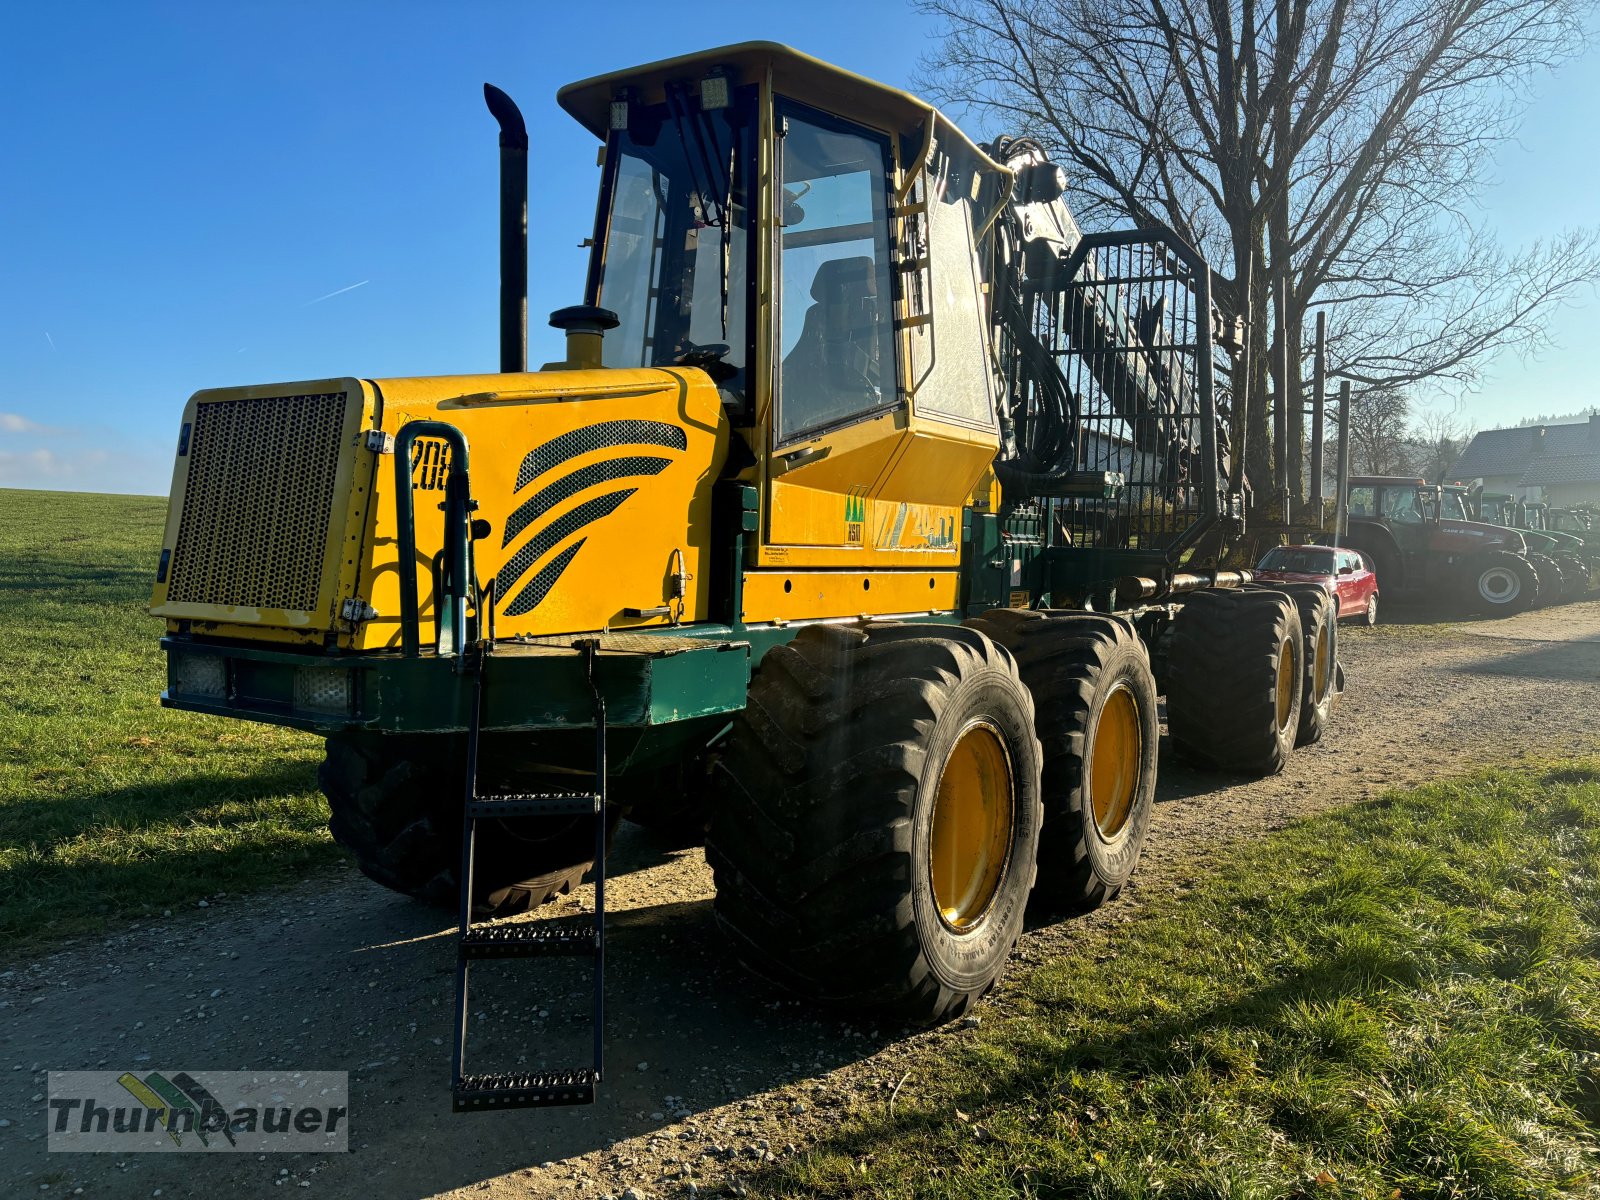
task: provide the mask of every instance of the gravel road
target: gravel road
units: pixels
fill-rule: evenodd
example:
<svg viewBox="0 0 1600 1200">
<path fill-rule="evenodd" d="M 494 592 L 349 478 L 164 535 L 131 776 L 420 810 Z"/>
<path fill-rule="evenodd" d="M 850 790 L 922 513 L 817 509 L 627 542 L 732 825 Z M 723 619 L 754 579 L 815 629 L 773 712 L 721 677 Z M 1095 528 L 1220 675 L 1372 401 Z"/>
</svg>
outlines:
<svg viewBox="0 0 1600 1200">
<path fill-rule="evenodd" d="M 699 850 L 667 851 L 632 826 L 623 826 L 612 863 L 607 1079 L 597 1106 L 452 1117 L 447 1096 L 454 957 L 450 918 L 368 884 L 352 870 L 267 895 L 213 897 L 207 905 L 0 972 L 0 1194 L 141 1197 L 280 1195 L 285 1186 L 328 1196 L 422 1197 L 459 1190 L 492 1197 L 674 1197 L 734 1190 L 741 1170 L 805 1146 L 851 1107 L 884 1102 L 929 1043 L 963 1034 L 960 1026 L 917 1034 L 810 1013 L 725 963 L 710 911 L 711 879 Z M 1297 753 L 1284 775 L 1256 782 L 1196 774 L 1164 759 L 1152 836 L 1137 878 L 1121 899 L 1085 921 L 1125 922 L 1149 894 L 1185 885 L 1219 841 L 1259 834 L 1295 817 L 1486 763 L 1600 750 L 1600 601 L 1493 621 L 1344 630 L 1348 687 L 1325 743 Z M 47 1155 L 44 1136 L 47 1069 L 329 1069 L 350 1072 L 351 1153 L 331 1156 Z M 586 961 L 487 963 L 474 971 L 485 1068 L 529 1051 L 528 1066 L 583 1064 L 588 1024 Z M 1082 926 L 1074 921 L 1030 930 L 1017 955 L 1035 962 Z M 581 893 L 560 907 L 574 913 L 590 901 Z"/>
</svg>

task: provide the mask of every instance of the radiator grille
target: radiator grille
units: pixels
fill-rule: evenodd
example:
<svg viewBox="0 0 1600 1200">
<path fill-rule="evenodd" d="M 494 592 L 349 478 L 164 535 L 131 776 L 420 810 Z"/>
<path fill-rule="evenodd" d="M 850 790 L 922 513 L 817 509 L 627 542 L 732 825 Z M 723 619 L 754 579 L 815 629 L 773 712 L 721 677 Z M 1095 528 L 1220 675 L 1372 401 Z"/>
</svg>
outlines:
<svg viewBox="0 0 1600 1200">
<path fill-rule="evenodd" d="M 310 611 L 316 608 L 340 454 L 347 399 L 341 392 L 207 402 L 197 405 L 190 442 L 190 460 L 179 532 L 173 556 L 167 596 L 168 602 Z"/>
</svg>

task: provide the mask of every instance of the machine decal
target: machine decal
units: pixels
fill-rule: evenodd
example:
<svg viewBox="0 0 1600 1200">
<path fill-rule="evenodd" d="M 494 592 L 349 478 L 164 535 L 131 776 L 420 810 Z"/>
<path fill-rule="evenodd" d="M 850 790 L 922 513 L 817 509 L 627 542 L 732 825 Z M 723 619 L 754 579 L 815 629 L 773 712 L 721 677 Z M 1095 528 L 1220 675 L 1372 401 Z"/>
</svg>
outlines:
<svg viewBox="0 0 1600 1200">
<path fill-rule="evenodd" d="M 633 475 L 657 475 L 670 464 L 670 459 L 647 456 L 629 456 L 592 463 L 544 487 L 523 503 L 511 514 L 506 523 L 502 545 L 507 546 L 538 517 L 577 493 L 597 484 Z"/>
<path fill-rule="evenodd" d="M 412 447 L 412 483 L 415 490 L 442 491 L 449 466 L 450 454 L 448 445 L 443 439 L 423 437 L 416 440 Z"/>
<path fill-rule="evenodd" d="M 558 555 L 536 573 L 531 581 L 506 609 L 506 615 L 514 616 L 529 612 L 540 604 L 584 544 L 587 539 L 580 539 Z"/>
<path fill-rule="evenodd" d="M 497 576 L 500 588 L 507 592 L 532 565 L 565 539 L 596 520 L 608 516 L 638 490 L 631 488 L 605 494 L 582 504 L 552 521 L 541 529 L 515 554 L 508 560 Z M 560 570 L 549 578 L 542 592 L 538 587 L 544 572 L 510 602 L 504 611 L 509 616 L 520 615 L 532 610 L 544 597 Z M 549 565 L 564 568 L 571 558 L 569 554 Z"/>
<path fill-rule="evenodd" d="M 687 435 L 681 427 L 653 420 L 623 419 L 596 423 L 568 432 L 540 445 L 526 455 L 519 469 L 514 491 L 520 491 L 540 475 L 579 455 L 612 446 L 633 444 L 658 446 L 681 451 L 687 448 Z"/>
</svg>

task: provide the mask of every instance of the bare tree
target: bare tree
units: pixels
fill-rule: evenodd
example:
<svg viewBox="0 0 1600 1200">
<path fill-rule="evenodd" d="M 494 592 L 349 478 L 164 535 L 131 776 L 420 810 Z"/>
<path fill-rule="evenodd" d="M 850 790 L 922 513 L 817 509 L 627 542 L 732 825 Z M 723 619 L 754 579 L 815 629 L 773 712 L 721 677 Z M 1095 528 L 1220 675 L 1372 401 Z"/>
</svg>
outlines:
<svg viewBox="0 0 1600 1200">
<path fill-rule="evenodd" d="M 1302 328 L 1313 307 L 1329 308 L 1331 369 L 1355 381 L 1374 404 L 1421 380 L 1471 382 L 1487 357 L 1507 347 L 1528 350 L 1543 344 L 1546 313 L 1600 276 L 1600 236 L 1588 229 L 1513 252 L 1503 249 L 1468 217 L 1494 149 L 1516 129 L 1531 77 L 1581 49 L 1589 0 L 919 0 L 942 24 L 942 39 L 923 63 L 921 87 L 997 127 L 1034 136 L 1072 169 L 1073 204 L 1088 223 L 1164 227 L 1200 250 L 1218 271 L 1218 296 L 1255 330 L 1247 360 L 1233 367 L 1248 385 L 1250 404 L 1233 419 L 1249 423 L 1250 472 L 1259 481 L 1270 471 L 1268 374 L 1278 375 L 1276 349 L 1267 344 L 1269 297 L 1284 283 L 1291 370 L 1272 390 L 1288 408 L 1297 441 L 1302 403 Z M 1253 268 L 1248 313 L 1242 283 Z"/>
<path fill-rule="evenodd" d="M 1413 428 L 1409 438 L 1412 467 L 1431 483 L 1447 483 L 1452 470 L 1476 432 L 1458 405 L 1448 410 L 1429 410 L 1424 412 Z"/>
<path fill-rule="evenodd" d="M 1350 468 L 1352 475 L 1401 475 L 1414 473 L 1415 469 L 1409 435 L 1410 403 L 1401 389 L 1364 388 L 1351 393 Z"/>
</svg>

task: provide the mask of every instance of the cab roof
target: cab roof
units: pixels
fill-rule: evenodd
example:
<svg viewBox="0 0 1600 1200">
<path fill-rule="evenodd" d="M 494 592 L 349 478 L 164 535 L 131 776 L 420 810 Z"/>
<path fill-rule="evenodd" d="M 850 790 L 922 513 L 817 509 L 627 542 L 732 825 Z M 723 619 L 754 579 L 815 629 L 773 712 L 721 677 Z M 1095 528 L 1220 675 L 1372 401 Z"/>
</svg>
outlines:
<svg viewBox="0 0 1600 1200">
<path fill-rule="evenodd" d="M 1006 168 L 987 157 L 963 132 L 926 101 L 773 41 L 752 41 L 697 52 L 600 75 L 564 86 L 557 94 L 557 103 L 602 141 L 608 134 L 610 103 L 620 89 L 628 88 L 646 104 L 662 103 L 667 81 L 698 80 L 715 68 L 721 68 L 734 86 L 759 83 L 770 73 L 773 91 L 827 111 L 887 130 L 909 133 L 924 127 L 930 118 L 979 156 L 987 167 L 1009 174 Z"/>
</svg>

